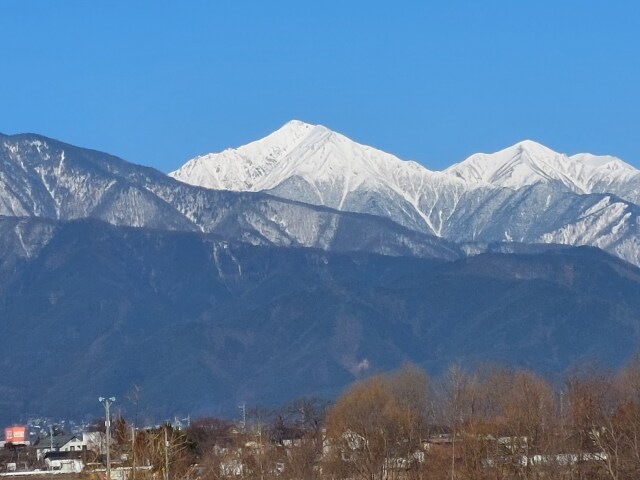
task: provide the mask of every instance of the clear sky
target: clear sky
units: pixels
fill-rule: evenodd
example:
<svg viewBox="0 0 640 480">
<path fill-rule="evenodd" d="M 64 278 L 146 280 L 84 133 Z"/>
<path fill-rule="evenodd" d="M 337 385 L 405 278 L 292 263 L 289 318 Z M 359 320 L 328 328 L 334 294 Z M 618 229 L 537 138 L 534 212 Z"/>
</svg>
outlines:
<svg viewBox="0 0 640 480">
<path fill-rule="evenodd" d="M 432 169 L 441 169 L 477 151 L 494 151 L 529 137 L 562 152 L 609 153 L 640 167 L 640 1 L 559 0 L 505 1 L 248 0 L 190 1 L 0 0 L 0 133 L 34 132 L 117 155 L 168 172 L 198 154 L 240 145 L 264 136 L 292 118 L 325 125 L 358 141 L 419 162 Z"/>
</svg>

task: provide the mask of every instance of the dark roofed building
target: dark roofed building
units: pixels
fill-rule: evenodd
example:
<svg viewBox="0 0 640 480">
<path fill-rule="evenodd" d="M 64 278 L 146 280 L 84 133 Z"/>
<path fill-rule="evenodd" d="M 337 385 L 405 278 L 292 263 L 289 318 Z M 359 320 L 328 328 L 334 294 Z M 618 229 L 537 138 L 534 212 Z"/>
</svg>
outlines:
<svg viewBox="0 0 640 480">
<path fill-rule="evenodd" d="M 62 435 L 55 435 L 52 437 L 42 437 L 38 439 L 34 446 L 35 446 L 38 460 L 45 458 L 45 455 L 50 452 L 68 452 L 81 451 L 87 448 L 86 447 L 82 439 L 74 435 L 60 434 Z"/>
</svg>

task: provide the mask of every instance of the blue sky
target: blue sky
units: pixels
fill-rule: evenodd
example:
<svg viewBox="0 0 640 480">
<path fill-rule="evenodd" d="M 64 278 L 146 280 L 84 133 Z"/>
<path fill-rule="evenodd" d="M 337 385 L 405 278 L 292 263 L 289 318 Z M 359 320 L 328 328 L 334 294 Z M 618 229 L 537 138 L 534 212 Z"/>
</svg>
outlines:
<svg viewBox="0 0 640 480">
<path fill-rule="evenodd" d="M 293 118 L 324 125 L 357 140 L 438 170 L 477 151 L 494 151 L 529 137 L 562 152 L 610 153 L 640 167 L 640 2 L 630 1 L 350 1 L 235 0 L 174 2 L 156 1 L 6 0 L 0 1 L 0 133 L 36 132 L 78 145 L 105 151 L 168 172 L 197 154 L 238 146 L 263 136 Z"/>
</svg>

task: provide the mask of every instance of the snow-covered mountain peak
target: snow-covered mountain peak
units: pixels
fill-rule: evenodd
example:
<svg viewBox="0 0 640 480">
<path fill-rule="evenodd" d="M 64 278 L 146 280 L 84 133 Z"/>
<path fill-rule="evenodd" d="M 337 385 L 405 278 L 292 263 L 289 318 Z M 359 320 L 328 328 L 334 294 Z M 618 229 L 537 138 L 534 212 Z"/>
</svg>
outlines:
<svg viewBox="0 0 640 480">
<path fill-rule="evenodd" d="M 415 162 L 407 162 L 385 152 L 358 143 L 321 125 L 313 125 L 293 119 L 274 132 L 261 139 L 238 148 L 196 157 L 169 175 L 186 183 L 210 188 L 243 191 L 271 190 L 294 176 L 310 183 L 342 182 L 347 178 L 353 179 L 357 185 L 366 180 L 374 184 L 386 179 L 392 179 L 405 170 L 422 175 L 432 173 Z"/>
<path fill-rule="evenodd" d="M 300 129 L 307 130 L 313 128 L 315 125 L 310 124 L 300 120 L 294 119 L 292 119 L 285 123 L 280 129 Z"/>
<path fill-rule="evenodd" d="M 557 152 L 535 141 L 525 140 L 492 154 L 479 153 L 472 155 L 465 160 L 448 168 L 445 172 L 462 179 L 471 185 L 488 185 L 516 189 L 542 182 L 552 182 L 563 185 L 569 190 L 579 193 L 593 193 L 596 186 L 603 183 L 612 184 L 638 174 L 637 170 L 619 159 L 609 156 L 597 156 L 589 154 L 580 154 L 569 156 Z"/>
<path fill-rule="evenodd" d="M 238 148 L 238 150 L 247 151 L 248 154 L 252 150 L 264 151 L 274 147 L 279 147 L 286 150 L 294 146 L 307 136 L 315 129 L 319 128 L 324 129 L 324 127 L 313 125 L 297 120 L 291 120 L 275 131 L 269 134 L 265 137 Z"/>
<path fill-rule="evenodd" d="M 517 150 L 521 152 L 525 152 L 532 155 L 557 155 L 557 153 L 548 147 L 538 142 L 528 139 L 520 141 L 513 145 L 504 149 L 504 151 Z"/>
<path fill-rule="evenodd" d="M 318 125 L 277 165 L 269 176 L 259 183 L 258 187 L 266 190 L 275 188 L 287 180 L 296 177 L 321 190 L 323 185 L 349 184 L 344 187 L 352 190 L 365 183 L 372 187 L 392 181 L 398 172 L 414 166 L 388 153 L 355 142 L 345 136 Z M 419 173 L 424 174 L 428 172 L 425 168 L 418 165 Z"/>
<path fill-rule="evenodd" d="M 389 201 L 402 205 L 393 209 L 398 211 L 399 223 L 420 231 L 436 232 L 440 229 L 417 207 L 432 182 L 430 178 L 438 176 L 436 183 L 464 184 L 457 179 L 432 172 L 416 162 L 406 161 L 378 149 L 358 143 L 321 125 L 312 125 L 293 120 L 263 139 L 238 148 L 195 158 L 170 175 L 186 183 L 210 188 L 243 191 L 266 191 L 281 197 L 343 210 L 388 216 Z"/>
<path fill-rule="evenodd" d="M 194 158 L 180 168 L 169 175 L 186 183 L 215 189 L 241 191 L 251 191 L 258 180 L 270 172 L 275 164 L 288 153 L 307 136 L 314 126 L 294 120 L 287 123 L 277 130 L 261 139 L 237 148 L 228 148 L 221 152 L 205 154 Z"/>
<path fill-rule="evenodd" d="M 474 154 L 463 161 L 448 168 L 444 171 L 461 179 L 470 184 L 488 184 L 515 189 L 542 181 L 559 181 L 571 188 L 573 187 L 573 182 L 566 175 L 565 169 L 568 158 L 535 141 L 525 140 L 497 152 L 490 154 L 480 153 Z"/>
</svg>

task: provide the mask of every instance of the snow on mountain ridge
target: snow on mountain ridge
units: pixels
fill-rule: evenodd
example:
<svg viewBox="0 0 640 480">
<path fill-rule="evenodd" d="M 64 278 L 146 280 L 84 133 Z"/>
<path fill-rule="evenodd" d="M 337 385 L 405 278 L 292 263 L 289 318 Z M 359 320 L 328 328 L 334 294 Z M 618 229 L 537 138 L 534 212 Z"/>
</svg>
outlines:
<svg viewBox="0 0 640 480">
<path fill-rule="evenodd" d="M 636 263 L 640 262 L 636 249 L 640 235 L 640 172 L 617 158 L 580 154 L 569 156 L 558 153 L 535 141 L 525 140 L 492 154 L 478 153 L 440 172 L 429 170 L 417 163 L 402 160 L 391 154 L 355 142 L 322 126 L 293 121 L 267 137 L 245 146 L 200 158 L 198 165 L 195 159 L 170 175 L 184 182 L 206 187 L 236 190 L 264 191 L 279 197 L 354 212 L 382 216 L 413 230 L 433 234 L 456 242 L 477 241 L 557 242 L 573 245 L 596 245 Z M 607 207 L 593 209 L 602 199 L 602 194 L 613 194 Z M 212 169 L 216 175 L 207 176 Z"/>
<path fill-rule="evenodd" d="M 568 155 L 559 153 L 535 141 L 524 140 L 492 154 L 477 153 L 441 172 L 434 172 L 415 162 L 402 160 L 393 155 L 356 142 L 323 126 L 293 120 L 264 138 L 240 147 L 197 157 L 169 175 L 184 182 L 208 188 L 242 191 L 270 191 L 294 177 L 304 180 L 311 190 L 318 190 L 318 185 L 349 183 L 344 188 L 353 191 L 364 183 L 370 187 L 384 185 L 403 197 L 411 203 L 416 203 L 422 185 L 442 173 L 437 182 L 461 182 L 470 189 L 487 186 L 516 189 L 542 182 L 554 182 L 575 193 L 620 193 L 615 190 L 619 183 L 640 182 L 640 171 L 616 157 L 585 154 Z M 635 202 L 640 192 L 634 193 L 635 184 L 626 187 Z M 321 191 L 315 191 L 315 203 L 325 204 Z M 341 209 L 341 203 L 334 203 L 327 205 Z"/>
<path fill-rule="evenodd" d="M 397 212 L 399 223 L 416 230 L 433 233 L 437 231 L 427 216 L 417 207 L 425 185 L 431 183 L 430 177 L 435 174 L 418 163 L 402 160 L 388 153 L 356 142 L 321 125 L 311 125 L 298 121 L 291 121 L 267 137 L 242 147 L 196 158 L 169 175 L 183 182 L 211 188 L 245 191 L 265 191 L 282 197 L 343 210 L 376 214 L 385 216 L 385 204 L 390 200 L 401 205 Z"/>
<path fill-rule="evenodd" d="M 381 178 L 393 177 L 395 171 L 409 164 L 390 154 L 352 141 L 343 135 L 332 131 L 322 126 L 315 126 L 303 140 L 291 151 L 287 153 L 273 170 L 271 178 L 266 178 L 257 185 L 258 189 L 268 190 L 275 187 L 285 179 L 297 175 L 314 182 L 334 181 L 340 174 L 346 177 L 359 177 L 357 181 L 363 181 Z M 429 171 L 415 162 L 411 162 L 420 173 L 428 173 Z"/>
<path fill-rule="evenodd" d="M 584 194 L 591 193 L 610 193 L 595 187 L 597 183 L 612 185 L 626 181 L 640 172 L 632 166 L 613 156 L 597 156 L 589 154 L 578 154 L 570 156 L 556 152 L 545 146 L 530 140 L 525 140 L 492 154 L 478 153 L 472 155 L 463 161 L 448 168 L 444 172 L 461 178 L 472 185 L 482 184 L 514 189 L 525 187 L 541 181 L 546 182 L 558 182 L 571 191 Z"/>
<path fill-rule="evenodd" d="M 0 216 L 45 218 L 55 222 L 90 218 L 118 226 L 172 231 L 201 232 L 256 245 L 318 248 L 333 251 L 367 251 L 381 254 L 455 258 L 459 255 L 458 248 L 446 241 L 405 228 L 385 218 L 348 213 L 286 200 L 259 193 L 225 192 L 191 186 L 177 181 L 154 169 L 132 164 L 107 154 L 80 148 L 50 139 L 39 142 L 37 136 L 26 134 L 0 138 Z M 30 252 L 26 238 L 22 250 Z M 22 240 L 17 230 L 16 245 Z"/>
<path fill-rule="evenodd" d="M 324 127 L 292 121 L 268 137 L 248 145 L 212 155 L 217 159 L 204 170 L 194 162 L 192 172 L 235 190 L 263 190 L 274 196 L 249 193 L 241 195 L 190 186 L 176 181 L 152 169 L 132 165 L 118 158 L 52 141 L 37 145 L 31 136 L 11 137 L 0 151 L 0 213 L 11 216 L 34 216 L 59 219 L 96 218 L 118 225 L 210 232 L 229 232 L 251 242 L 334 248 L 342 228 L 350 228 L 356 217 L 303 205 L 312 204 L 385 218 L 411 231 L 432 234 L 456 242 L 558 242 L 571 245 L 596 245 L 640 265 L 638 253 L 640 234 L 640 208 L 637 201 L 620 200 L 640 195 L 639 172 L 618 159 L 581 154 L 572 159 L 533 142 L 523 142 L 495 154 L 473 157 L 442 172 L 430 171 L 420 165 L 355 142 Z M 382 228 L 362 219 L 358 230 L 369 243 Z M 401 232 L 390 236 L 396 253 L 399 241 L 408 241 L 411 252 L 421 247 Z M 341 244 L 345 248 L 354 248 L 355 234 Z M 207 175 L 208 170 L 216 173 L 215 178 Z M 583 194 L 587 187 L 595 194 Z"/>
<path fill-rule="evenodd" d="M 254 186 L 260 179 L 269 174 L 277 162 L 289 152 L 315 127 L 296 120 L 292 120 L 276 131 L 261 139 L 237 148 L 229 148 L 219 153 L 210 153 L 196 157 L 188 162 L 180 169 L 181 176 L 173 172 L 168 175 L 191 184 L 215 189 L 239 191 L 257 191 Z"/>
<path fill-rule="evenodd" d="M 321 125 L 312 125 L 296 120 L 292 120 L 266 137 L 234 149 L 227 149 L 219 153 L 212 153 L 196 157 L 169 175 L 183 182 L 205 187 L 233 190 L 259 191 L 272 189 L 288 177 L 298 175 L 312 181 L 328 181 L 340 174 L 379 176 L 394 173 L 388 169 L 398 169 L 406 166 L 422 173 L 430 171 L 417 163 L 404 161 L 390 154 L 353 141 L 348 138 Z M 231 173 L 247 173 L 249 178 L 237 177 L 238 182 L 234 182 Z M 208 179 L 205 172 L 213 177 Z"/>
</svg>

